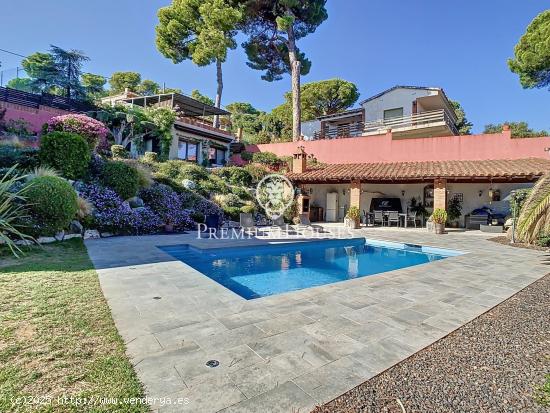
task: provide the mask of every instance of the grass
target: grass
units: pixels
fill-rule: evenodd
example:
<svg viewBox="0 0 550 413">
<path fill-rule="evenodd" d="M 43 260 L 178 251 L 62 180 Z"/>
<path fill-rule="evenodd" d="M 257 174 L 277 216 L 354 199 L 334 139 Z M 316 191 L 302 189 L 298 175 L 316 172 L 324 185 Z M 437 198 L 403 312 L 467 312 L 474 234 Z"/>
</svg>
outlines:
<svg viewBox="0 0 550 413">
<path fill-rule="evenodd" d="M 124 345 L 115 327 L 107 303 L 102 294 L 98 278 L 81 240 L 76 239 L 61 243 L 29 248 L 23 258 L 18 260 L 10 256 L 4 248 L 0 253 L 0 412 L 147 412 L 149 407 L 127 403 L 127 399 L 143 397 L 143 389 L 124 351 Z M 95 398 L 91 404 L 83 405 L 58 399 L 60 397 L 88 399 Z M 118 404 L 99 403 L 98 398 L 108 398 L 117 400 Z M 20 404 L 13 404 L 19 398 Z"/>
<path fill-rule="evenodd" d="M 550 407 L 550 374 L 545 375 L 545 383 L 541 386 L 536 389 L 535 398 L 537 402 L 543 406 L 548 407 Z"/>
</svg>

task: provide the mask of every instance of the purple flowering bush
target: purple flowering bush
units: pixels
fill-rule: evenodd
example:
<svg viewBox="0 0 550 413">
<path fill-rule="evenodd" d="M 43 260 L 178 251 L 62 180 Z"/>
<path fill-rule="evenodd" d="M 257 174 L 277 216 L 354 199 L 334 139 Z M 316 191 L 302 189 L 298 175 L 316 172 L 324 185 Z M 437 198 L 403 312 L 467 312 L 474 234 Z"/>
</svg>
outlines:
<svg viewBox="0 0 550 413">
<path fill-rule="evenodd" d="M 189 210 L 192 216 L 197 222 L 201 222 L 204 220 L 204 216 L 209 215 L 217 215 L 223 217 L 223 211 L 218 205 L 202 196 L 192 192 L 188 191 L 184 191 L 179 194 L 180 199 L 182 203 L 183 207 Z"/>
<path fill-rule="evenodd" d="M 104 147 L 107 143 L 107 136 L 109 131 L 105 125 L 101 122 L 85 115 L 81 114 L 70 114 L 53 117 L 46 123 L 44 132 L 61 131 L 75 133 L 84 137 L 92 151 L 98 146 Z"/>
<path fill-rule="evenodd" d="M 88 200 L 94 206 L 93 219 L 93 224 L 100 230 L 120 234 L 149 234 L 159 232 L 163 223 L 160 217 L 152 209 L 147 207 L 132 209 L 127 202 L 124 202 L 113 190 L 92 184 L 85 184 L 78 187 L 80 196 Z"/>
<path fill-rule="evenodd" d="M 180 196 L 172 189 L 166 185 L 158 184 L 145 189 L 141 190 L 138 196 L 143 199 L 144 203 L 159 216 L 162 222 L 167 225 L 173 225 L 174 229 L 178 230 L 191 229 L 196 225 L 191 217 L 190 212 L 186 210 Z"/>
</svg>

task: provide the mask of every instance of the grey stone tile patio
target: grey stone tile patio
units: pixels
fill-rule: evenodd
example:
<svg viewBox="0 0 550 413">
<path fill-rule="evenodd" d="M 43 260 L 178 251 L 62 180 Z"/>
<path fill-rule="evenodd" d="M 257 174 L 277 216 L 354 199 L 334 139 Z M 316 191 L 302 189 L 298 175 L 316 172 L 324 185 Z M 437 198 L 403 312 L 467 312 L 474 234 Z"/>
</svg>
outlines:
<svg viewBox="0 0 550 413">
<path fill-rule="evenodd" d="M 454 249 L 467 252 L 460 256 L 353 280 L 247 301 L 157 248 L 163 245 L 190 244 L 203 248 L 226 246 L 252 246 L 279 241 L 266 239 L 228 240 L 197 240 L 194 234 L 166 236 L 122 237 L 86 241 L 89 253 L 98 272 L 104 294 L 110 306 L 117 327 L 127 346 L 127 351 L 149 396 L 185 401 L 179 404 L 154 403 L 152 408 L 161 412 L 304 412 L 339 395 L 437 340 L 501 302 L 548 272 L 548 258 L 541 252 L 509 247 L 488 241 L 480 232 L 453 233 L 437 236 L 422 230 L 361 229 L 354 232 L 354 236 Z M 206 361 L 217 359 L 221 364 L 214 368 L 206 367 Z"/>
</svg>

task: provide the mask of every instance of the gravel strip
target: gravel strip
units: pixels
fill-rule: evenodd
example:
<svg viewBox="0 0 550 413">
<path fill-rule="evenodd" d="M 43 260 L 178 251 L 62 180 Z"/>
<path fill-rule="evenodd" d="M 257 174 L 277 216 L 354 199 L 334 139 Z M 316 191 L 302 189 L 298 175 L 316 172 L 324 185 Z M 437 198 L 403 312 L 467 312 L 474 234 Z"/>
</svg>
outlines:
<svg viewBox="0 0 550 413">
<path fill-rule="evenodd" d="M 531 244 L 520 243 L 518 242 L 514 244 L 511 244 L 509 239 L 505 236 L 501 236 L 501 237 L 490 238 L 487 240 L 491 241 L 504 245 L 519 248 L 529 249 L 546 252 L 550 252 L 550 248 L 546 247 L 539 246 Z"/>
<path fill-rule="evenodd" d="M 550 373 L 550 273 L 489 311 L 440 340 L 323 406 L 315 408 L 314 413 L 363 412 L 381 413 L 442 412 L 464 413 L 511 412 L 548 412 L 550 409 L 537 404 L 533 397 L 534 389 L 544 383 L 544 375 Z"/>
</svg>

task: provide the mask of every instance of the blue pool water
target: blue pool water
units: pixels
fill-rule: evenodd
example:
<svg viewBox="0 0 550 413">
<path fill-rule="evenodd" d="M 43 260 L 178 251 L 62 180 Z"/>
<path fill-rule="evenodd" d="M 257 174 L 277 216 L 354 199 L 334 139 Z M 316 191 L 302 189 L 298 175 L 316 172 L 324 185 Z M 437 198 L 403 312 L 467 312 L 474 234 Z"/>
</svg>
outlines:
<svg viewBox="0 0 550 413">
<path fill-rule="evenodd" d="M 246 299 L 252 299 L 371 275 L 439 260 L 457 253 L 444 250 L 432 250 L 416 246 L 383 243 L 360 239 L 334 240 L 260 246 L 211 249 L 200 249 L 187 245 L 164 246 L 159 248 Z"/>
</svg>

